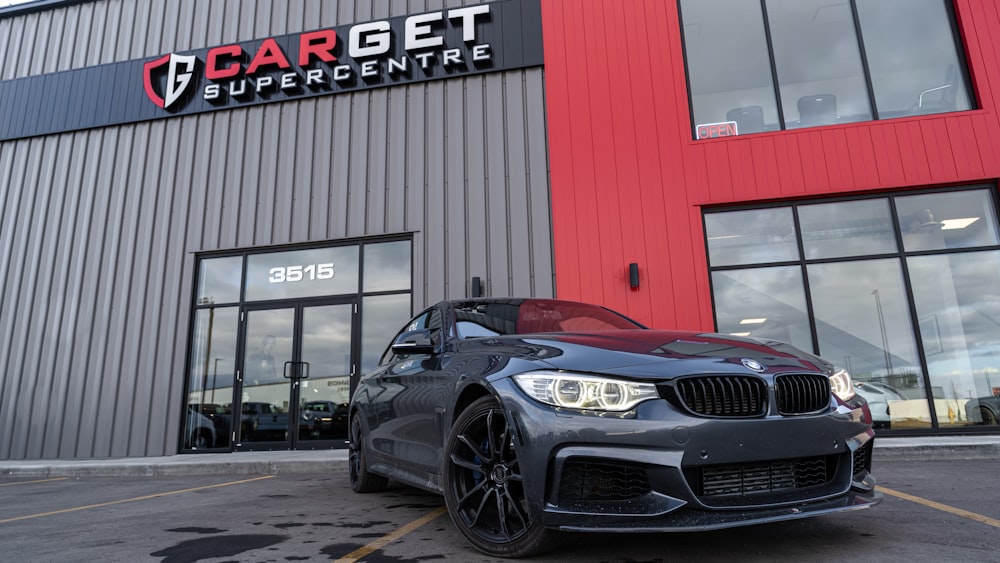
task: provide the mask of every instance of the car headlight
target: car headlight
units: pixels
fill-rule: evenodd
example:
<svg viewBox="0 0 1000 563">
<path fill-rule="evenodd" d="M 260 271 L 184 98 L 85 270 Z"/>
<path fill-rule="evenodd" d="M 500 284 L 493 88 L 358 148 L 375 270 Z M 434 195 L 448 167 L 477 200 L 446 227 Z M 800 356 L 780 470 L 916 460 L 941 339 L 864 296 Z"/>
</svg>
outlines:
<svg viewBox="0 0 1000 563">
<path fill-rule="evenodd" d="M 834 394 L 843 401 L 847 401 L 851 399 L 856 395 L 850 374 L 845 369 L 839 368 L 830 376 L 831 389 Z"/>
<path fill-rule="evenodd" d="M 654 384 L 624 381 L 610 378 L 558 372 L 539 371 L 520 374 L 513 376 L 518 386 L 533 399 L 552 406 L 575 409 L 620 412 L 628 411 L 643 401 L 660 397 Z"/>
</svg>

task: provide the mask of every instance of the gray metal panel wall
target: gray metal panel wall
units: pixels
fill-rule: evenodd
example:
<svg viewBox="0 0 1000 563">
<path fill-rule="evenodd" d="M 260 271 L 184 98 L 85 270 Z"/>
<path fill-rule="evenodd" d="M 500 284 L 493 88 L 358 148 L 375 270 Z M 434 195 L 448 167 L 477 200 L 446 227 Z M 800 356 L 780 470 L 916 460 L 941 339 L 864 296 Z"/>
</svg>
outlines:
<svg viewBox="0 0 1000 563">
<path fill-rule="evenodd" d="M 544 98 L 543 71 L 538 68 L 240 109 L 0 144 L 0 459 L 16 459 L 162 455 L 176 452 L 196 252 L 317 241 L 414 231 L 414 307 L 468 294 L 471 276 L 483 277 L 488 295 L 554 295 Z M 442 2 L 292 0 L 143 2 L 104 0 L 0 20 L 0 72 L 5 79 L 276 34 L 436 9 Z"/>
</svg>

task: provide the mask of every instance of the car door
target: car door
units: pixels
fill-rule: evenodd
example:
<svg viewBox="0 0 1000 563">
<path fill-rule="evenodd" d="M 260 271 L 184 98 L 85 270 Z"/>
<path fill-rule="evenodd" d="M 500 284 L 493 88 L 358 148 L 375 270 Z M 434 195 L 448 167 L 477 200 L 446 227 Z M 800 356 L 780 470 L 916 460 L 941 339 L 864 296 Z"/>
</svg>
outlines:
<svg viewBox="0 0 1000 563">
<path fill-rule="evenodd" d="M 373 451 L 397 461 L 400 468 L 422 475 L 440 472 L 443 429 L 452 376 L 446 368 L 449 357 L 448 353 L 426 354 L 394 355 L 376 372 L 366 380 L 364 392 L 368 394 L 371 412 L 368 417 Z M 437 331 L 437 338 L 441 338 L 442 316 L 438 309 L 429 309 L 413 319 L 400 333 L 428 328 Z"/>
</svg>

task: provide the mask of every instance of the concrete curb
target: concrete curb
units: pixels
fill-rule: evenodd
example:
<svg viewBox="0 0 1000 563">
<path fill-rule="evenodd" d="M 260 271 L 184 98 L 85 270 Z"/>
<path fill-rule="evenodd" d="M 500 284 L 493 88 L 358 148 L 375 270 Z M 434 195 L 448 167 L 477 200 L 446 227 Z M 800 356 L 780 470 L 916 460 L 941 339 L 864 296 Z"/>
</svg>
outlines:
<svg viewBox="0 0 1000 563">
<path fill-rule="evenodd" d="M 244 452 L 213 454 L 190 454 L 158 457 L 74 460 L 22 460 L 0 461 L 0 477 L 29 478 L 189 476 L 200 475 L 263 475 L 313 473 L 343 474 L 347 472 L 347 450 Z M 975 460 L 1000 460 L 1000 436 L 971 437 L 967 436 L 918 438 L 877 438 L 872 461 L 876 465 L 882 462 L 905 462 Z"/>
<path fill-rule="evenodd" d="M 347 450 L 325 450 L 312 452 L 295 451 L 259 452 L 243 452 L 228 454 L 197 454 L 142 458 L 67 460 L 0 461 L 0 476 L 42 478 L 69 477 L 136 477 L 204 475 L 271 475 L 285 473 L 347 473 Z"/>
</svg>

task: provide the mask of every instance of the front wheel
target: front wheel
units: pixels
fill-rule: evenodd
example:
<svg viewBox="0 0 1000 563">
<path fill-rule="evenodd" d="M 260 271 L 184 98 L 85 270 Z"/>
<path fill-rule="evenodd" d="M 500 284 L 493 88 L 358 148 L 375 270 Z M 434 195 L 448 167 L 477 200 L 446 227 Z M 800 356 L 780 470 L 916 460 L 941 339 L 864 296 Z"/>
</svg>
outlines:
<svg viewBox="0 0 1000 563">
<path fill-rule="evenodd" d="M 553 548 L 557 542 L 557 532 L 542 527 L 539 515 L 530 506 L 525 495 L 522 476 L 510 430 L 499 402 L 494 397 L 485 397 L 476 401 L 461 413 L 452 429 L 445 451 L 444 494 L 449 515 L 456 526 L 477 549 L 489 555 L 499 557 L 523 557 L 540 553 Z"/>
</svg>

